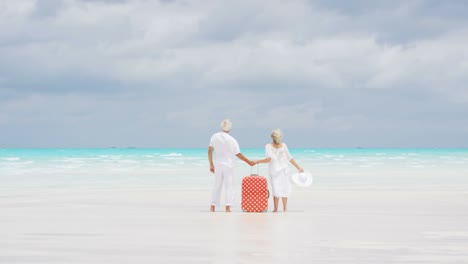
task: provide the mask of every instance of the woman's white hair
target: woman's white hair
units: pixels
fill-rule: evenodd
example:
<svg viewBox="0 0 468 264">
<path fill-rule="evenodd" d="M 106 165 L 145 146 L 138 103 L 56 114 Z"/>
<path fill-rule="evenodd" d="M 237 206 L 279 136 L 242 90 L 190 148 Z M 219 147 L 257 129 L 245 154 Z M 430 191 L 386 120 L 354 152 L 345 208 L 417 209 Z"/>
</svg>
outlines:
<svg viewBox="0 0 468 264">
<path fill-rule="evenodd" d="M 283 134 L 281 130 L 279 129 L 274 129 L 272 132 L 271 137 L 274 143 L 276 144 L 280 144 L 283 137 Z"/>
<path fill-rule="evenodd" d="M 222 121 L 220 125 L 221 130 L 225 132 L 229 132 L 231 130 L 232 126 L 232 124 L 230 120 L 228 119 L 226 119 Z"/>
</svg>

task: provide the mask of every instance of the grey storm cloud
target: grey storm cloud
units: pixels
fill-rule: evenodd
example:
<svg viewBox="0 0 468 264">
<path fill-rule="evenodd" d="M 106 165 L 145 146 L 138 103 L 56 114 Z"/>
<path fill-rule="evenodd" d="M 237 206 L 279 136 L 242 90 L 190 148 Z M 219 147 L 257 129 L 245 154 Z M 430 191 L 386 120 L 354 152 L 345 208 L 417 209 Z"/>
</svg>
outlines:
<svg viewBox="0 0 468 264">
<path fill-rule="evenodd" d="M 281 127 L 292 147 L 468 147 L 468 36 L 467 6 L 461 1 L 321 1 L 175 1 L 5 0 L 0 2 L 0 147 L 98 147 L 121 146 L 162 147 L 205 147 L 210 134 L 217 130 L 219 121 L 227 117 L 234 121 L 234 133 L 243 146 L 259 147 L 264 144 L 271 129 Z"/>
</svg>

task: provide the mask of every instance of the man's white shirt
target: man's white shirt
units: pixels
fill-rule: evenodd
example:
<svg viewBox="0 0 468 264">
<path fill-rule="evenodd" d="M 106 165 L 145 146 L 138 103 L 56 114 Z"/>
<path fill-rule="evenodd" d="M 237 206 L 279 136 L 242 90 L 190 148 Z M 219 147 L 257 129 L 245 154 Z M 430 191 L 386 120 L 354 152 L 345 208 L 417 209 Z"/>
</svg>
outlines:
<svg viewBox="0 0 468 264">
<path fill-rule="evenodd" d="M 213 147 L 215 152 L 215 164 L 223 165 L 229 167 L 233 167 L 233 161 L 236 155 L 240 153 L 239 143 L 229 134 L 223 131 L 216 133 L 212 136 L 210 141 L 209 146 Z"/>
</svg>

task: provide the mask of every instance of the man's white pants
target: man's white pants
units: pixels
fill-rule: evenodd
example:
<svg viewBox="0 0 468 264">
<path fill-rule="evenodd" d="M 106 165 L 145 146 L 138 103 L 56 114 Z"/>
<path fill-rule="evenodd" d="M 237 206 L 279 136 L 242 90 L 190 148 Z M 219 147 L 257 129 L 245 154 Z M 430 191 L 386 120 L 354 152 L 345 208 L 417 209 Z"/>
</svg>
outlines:
<svg viewBox="0 0 468 264">
<path fill-rule="evenodd" d="M 226 166 L 220 165 L 215 165 L 215 175 L 214 173 L 215 178 L 212 193 L 212 199 L 211 204 L 216 206 L 220 206 L 221 194 L 223 185 L 224 185 L 225 199 L 225 205 L 230 206 L 233 202 L 233 183 L 234 169 Z"/>
</svg>

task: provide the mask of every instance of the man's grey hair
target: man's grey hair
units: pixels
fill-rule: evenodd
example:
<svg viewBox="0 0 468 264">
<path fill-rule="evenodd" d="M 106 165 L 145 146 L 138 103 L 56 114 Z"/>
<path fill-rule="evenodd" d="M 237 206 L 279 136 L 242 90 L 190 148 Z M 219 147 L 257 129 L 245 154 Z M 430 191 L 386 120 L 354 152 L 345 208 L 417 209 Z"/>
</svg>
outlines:
<svg viewBox="0 0 468 264">
<path fill-rule="evenodd" d="M 221 130 L 225 132 L 229 132 L 231 130 L 232 126 L 232 124 L 230 120 L 228 119 L 226 119 L 222 121 L 220 125 Z"/>
</svg>

